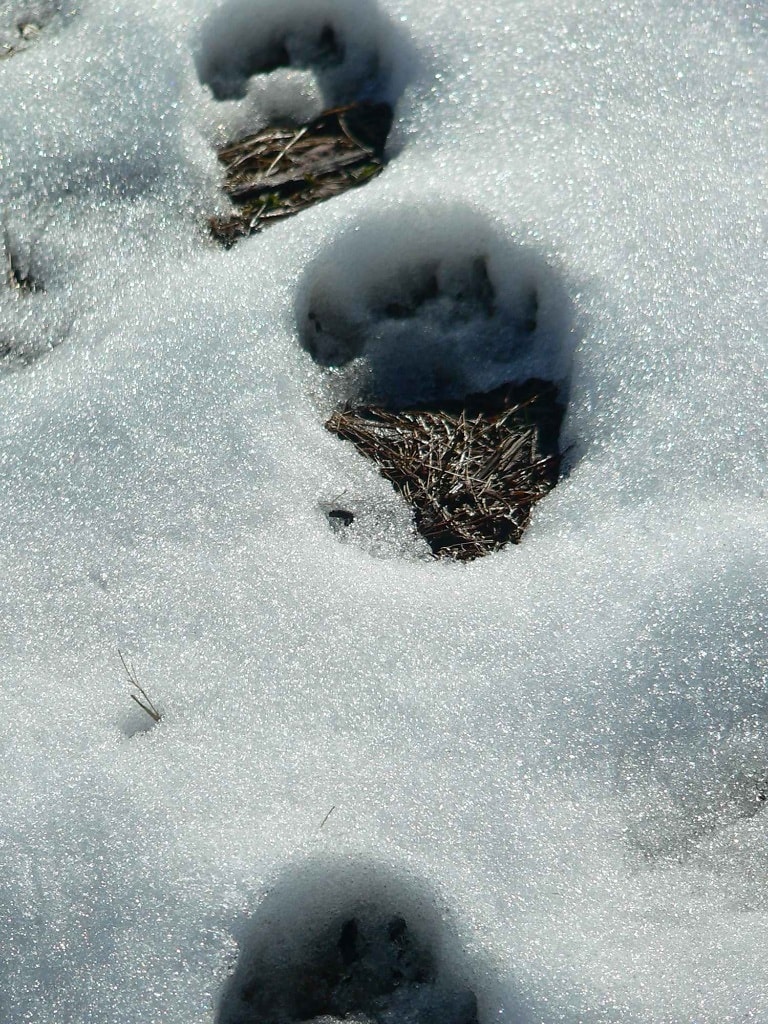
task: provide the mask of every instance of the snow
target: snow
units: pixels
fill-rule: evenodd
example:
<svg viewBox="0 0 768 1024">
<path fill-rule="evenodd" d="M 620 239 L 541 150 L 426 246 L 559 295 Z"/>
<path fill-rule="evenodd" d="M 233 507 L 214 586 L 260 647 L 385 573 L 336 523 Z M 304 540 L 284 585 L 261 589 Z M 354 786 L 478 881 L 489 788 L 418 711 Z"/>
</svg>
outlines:
<svg viewBox="0 0 768 1024">
<path fill-rule="evenodd" d="M 0 820 L 0 1019 L 41 1024 L 234 1024 L 231 989 L 259 958 L 290 987 L 350 914 L 375 934 L 401 916 L 438 975 L 436 1003 L 421 1007 L 422 990 L 405 987 L 390 1013 L 429 1024 L 474 992 L 480 1022 L 768 1022 L 768 862 L 763 804 L 768 780 L 765 259 L 765 123 L 768 23 L 759 4 L 612 0 L 489 0 L 457 6 L 441 0 L 318 1 L 31 4 L 0 4 L 0 46 L 15 45 L 27 18 L 41 28 L 1 65 L 0 196 L 8 243 L 44 291 L 0 291 L 0 402 L 3 799 Z M 387 395 L 401 374 L 414 393 L 449 394 L 531 371 L 556 379 L 566 400 L 566 476 L 537 509 L 523 543 L 467 565 L 433 561 L 410 531 L 407 510 L 373 467 L 322 427 L 334 402 L 371 384 Z M 214 145 L 279 113 L 302 117 L 365 91 L 397 101 L 387 169 L 374 181 L 224 251 L 206 237 L 205 217 L 223 208 Z M 164 715 L 156 726 L 131 702 L 118 648 Z M 383 328 L 366 341 L 380 304 L 395 301 L 416 305 L 406 329 Z M 330 317 L 335 348 L 311 349 L 306 319 L 313 308 Z M 348 538 L 330 528 L 325 512 L 341 497 L 359 514 Z M 540 315 L 535 336 L 505 349 L 535 291 Z M 295 67 L 246 78 L 249 67 L 270 64 L 282 39 Z M 340 61 L 318 42 L 327 23 L 346 45 Z M 477 260 L 495 289 L 494 313 L 484 312 Z M 419 282 L 436 272 L 437 300 L 419 300 Z M 337 364 L 364 348 L 368 363 Z"/>
</svg>

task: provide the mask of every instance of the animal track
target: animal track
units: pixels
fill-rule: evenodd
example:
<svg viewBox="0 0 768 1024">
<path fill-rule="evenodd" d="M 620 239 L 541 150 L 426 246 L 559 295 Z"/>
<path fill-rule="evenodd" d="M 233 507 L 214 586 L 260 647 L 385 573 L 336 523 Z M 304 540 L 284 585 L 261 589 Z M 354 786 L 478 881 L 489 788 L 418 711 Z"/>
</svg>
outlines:
<svg viewBox="0 0 768 1024">
<path fill-rule="evenodd" d="M 741 769 L 718 781 L 707 790 L 661 789 L 654 791 L 652 800 L 645 794 L 635 798 L 637 809 L 631 818 L 626 834 L 631 847 L 641 860 L 651 864 L 658 862 L 684 863 L 688 858 L 706 850 L 707 844 L 716 844 L 719 834 L 726 833 L 739 823 L 764 813 L 768 796 L 768 771 L 764 767 L 752 771 Z"/>
<path fill-rule="evenodd" d="M 534 506 L 557 482 L 560 467 L 559 434 L 565 407 L 563 396 L 569 373 L 571 334 L 569 305 L 553 271 L 530 251 L 511 247 L 468 209 L 419 211 L 361 225 L 310 268 L 297 308 L 301 343 L 317 363 L 332 370 L 329 381 L 338 405 L 325 426 L 375 462 L 380 472 L 412 506 L 415 525 L 435 556 L 469 560 L 521 539 Z M 344 523 L 333 522 L 338 533 Z"/>
<path fill-rule="evenodd" d="M 394 55 L 406 53 L 407 48 L 394 27 L 371 0 L 289 0 L 279 5 L 263 0 L 229 0 L 209 16 L 202 29 L 196 64 L 199 80 L 209 86 L 216 100 L 242 99 L 246 95 L 249 78 L 284 68 L 313 70 L 327 107 L 371 98 L 392 103 L 402 88 L 401 62 Z"/>
<path fill-rule="evenodd" d="M 289 884 L 267 896 L 254 923 L 252 934 L 223 996 L 216 1024 L 293 1024 L 300 1021 L 364 1021 L 371 1024 L 477 1024 L 477 1004 L 474 994 L 462 981 L 451 978 L 434 953 L 425 929 L 414 928 L 414 897 L 405 887 L 373 881 L 362 870 L 322 877 L 311 867 L 303 876 L 292 872 Z"/>
<path fill-rule="evenodd" d="M 534 253 L 507 245 L 491 228 L 466 208 L 440 211 L 409 211 L 363 224 L 322 255 L 308 272 L 297 308 L 301 344 L 320 365 L 337 369 L 334 379 L 343 399 L 350 401 L 362 399 L 396 409 L 455 400 L 494 389 L 504 383 L 536 377 L 562 383 L 567 380 L 572 335 L 569 304 L 555 273 Z"/>
<path fill-rule="evenodd" d="M 404 85 L 410 47 L 378 9 L 374 0 L 291 0 L 278 7 L 263 1 L 228 0 L 203 26 L 196 62 L 200 82 L 208 86 L 216 100 L 243 100 L 250 92 L 249 101 L 236 111 L 227 142 L 217 150 L 227 174 L 222 187 L 234 207 L 227 215 L 209 218 L 212 235 L 227 246 L 283 218 L 372 180 L 383 169 L 385 144 L 392 124 L 394 105 Z M 296 71 L 311 71 L 315 81 L 311 100 L 295 95 Z M 285 68 L 280 81 L 273 80 L 260 97 L 253 76 L 263 76 Z"/>
</svg>

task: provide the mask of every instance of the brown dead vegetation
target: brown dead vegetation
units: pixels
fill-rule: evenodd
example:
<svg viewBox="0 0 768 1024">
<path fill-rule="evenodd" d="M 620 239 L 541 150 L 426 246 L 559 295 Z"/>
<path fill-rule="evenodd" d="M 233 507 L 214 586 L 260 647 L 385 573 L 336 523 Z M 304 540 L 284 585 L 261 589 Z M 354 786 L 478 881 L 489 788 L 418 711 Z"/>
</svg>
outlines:
<svg viewBox="0 0 768 1024">
<path fill-rule="evenodd" d="M 386 103 L 360 102 L 326 111 L 310 122 L 299 126 L 271 126 L 221 148 L 217 155 L 227 170 L 223 188 L 236 209 L 229 217 L 214 217 L 209 221 L 213 236 L 227 246 L 273 223 L 366 182 L 383 170 L 383 150 L 392 119 L 392 108 Z"/>
<path fill-rule="evenodd" d="M 354 444 L 358 451 L 374 461 L 381 472 L 413 507 L 416 526 L 436 556 L 468 561 L 510 543 L 518 543 L 530 519 L 532 507 L 556 485 L 561 465 L 557 442 L 564 409 L 551 382 L 533 379 L 519 385 L 506 385 L 486 395 L 469 397 L 464 403 L 448 403 L 449 408 L 396 411 L 374 406 L 345 406 L 335 411 L 326 423 L 326 429 Z"/>
</svg>

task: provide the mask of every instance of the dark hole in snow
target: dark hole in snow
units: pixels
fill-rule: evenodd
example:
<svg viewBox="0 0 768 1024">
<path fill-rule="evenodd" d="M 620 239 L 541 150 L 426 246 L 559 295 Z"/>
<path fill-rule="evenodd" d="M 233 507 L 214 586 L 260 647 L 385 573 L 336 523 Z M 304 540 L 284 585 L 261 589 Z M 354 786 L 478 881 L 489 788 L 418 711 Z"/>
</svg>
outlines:
<svg viewBox="0 0 768 1024">
<path fill-rule="evenodd" d="M 353 512 L 343 509 L 333 508 L 327 514 L 329 519 L 335 528 L 347 527 L 353 524 L 355 517 Z"/>
</svg>

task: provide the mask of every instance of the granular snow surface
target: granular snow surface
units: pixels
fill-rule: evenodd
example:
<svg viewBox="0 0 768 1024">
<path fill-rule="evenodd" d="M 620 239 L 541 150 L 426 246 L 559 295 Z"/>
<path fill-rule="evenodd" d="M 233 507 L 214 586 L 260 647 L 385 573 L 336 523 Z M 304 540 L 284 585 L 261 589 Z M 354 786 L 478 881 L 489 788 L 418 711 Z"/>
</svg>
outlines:
<svg viewBox="0 0 768 1024">
<path fill-rule="evenodd" d="M 350 1022 L 478 1024 L 723 1024 L 768 1021 L 768 726 L 765 221 L 768 22 L 763 4 L 746 0 L 432 0 L 112 0 L 0 0 L 0 224 L 15 270 L 0 288 L 1 732 L 3 767 L 0 825 L 0 1020 L 8 1024 L 294 1024 L 289 996 L 356 941 L 369 958 L 347 984 Z M 555 379 L 566 403 L 563 480 L 536 508 L 523 542 L 466 565 L 433 559 L 412 528 L 409 509 L 363 457 L 322 427 L 334 405 L 374 387 L 416 399 L 472 393 L 527 375 Z M 396 109 L 382 176 L 225 250 L 208 237 L 205 218 L 226 211 L 215 147 L 278 117 L 302 120 L 349 98 L 387 99 Z M 319 305 L 341 339 L 368 325 L 368 350 L 313 348 L 306 316 Z M 133 701 L 118 649 L 163 716 L 157 725 Z M 530 339 L 508 332 L 534 296 L 537 326 Z M 476 266 L 486 267 L 492 295 L 485 309 L 471 285 Z M 356 515 L 351 527 L 333 530 L 326 512 L 339 505 Z M 382 303 L 406 307 L 406 321 L 381 319 Z M 398 983 L 382 996 L 396 960 Z"/>
</svg>

